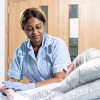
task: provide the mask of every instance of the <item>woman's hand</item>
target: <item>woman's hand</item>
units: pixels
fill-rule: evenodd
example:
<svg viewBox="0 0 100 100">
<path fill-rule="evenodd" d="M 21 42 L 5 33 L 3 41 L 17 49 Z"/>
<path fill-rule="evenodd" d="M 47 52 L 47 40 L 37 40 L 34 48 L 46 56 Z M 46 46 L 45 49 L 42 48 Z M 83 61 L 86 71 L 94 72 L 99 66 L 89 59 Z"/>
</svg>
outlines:
<svg viewBox="0 0 100 100">
<path fill-rule="evenodd" d="M 16 91 L 17 90 L 22 91 L 35 88 L 35 84 L 33 83 L 25 84 L 18 82 L 14 82 L 6 81 L 8 82 L 3 82 L 4 85 L 6 89 L 12 89 Z"/>
</svg>

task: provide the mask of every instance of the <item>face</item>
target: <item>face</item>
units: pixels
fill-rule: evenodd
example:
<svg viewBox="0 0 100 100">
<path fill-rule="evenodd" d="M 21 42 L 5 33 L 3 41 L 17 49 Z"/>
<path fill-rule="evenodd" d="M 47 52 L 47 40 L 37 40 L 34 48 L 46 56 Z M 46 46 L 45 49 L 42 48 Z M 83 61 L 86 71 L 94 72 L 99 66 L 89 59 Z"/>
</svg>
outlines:
<svg viewBox="0 0 100 100">
<path fill-rule="evenodd" d="M 33 46 L 36 46 L 41 45 L 44 32 L 45 28 L 45 23 L 44 23 L 40 20 L 34 17 L 31 17 L 27 22 L 24 28 L 24 30 L 27 36 L 30 40 Z"/>
</svg>

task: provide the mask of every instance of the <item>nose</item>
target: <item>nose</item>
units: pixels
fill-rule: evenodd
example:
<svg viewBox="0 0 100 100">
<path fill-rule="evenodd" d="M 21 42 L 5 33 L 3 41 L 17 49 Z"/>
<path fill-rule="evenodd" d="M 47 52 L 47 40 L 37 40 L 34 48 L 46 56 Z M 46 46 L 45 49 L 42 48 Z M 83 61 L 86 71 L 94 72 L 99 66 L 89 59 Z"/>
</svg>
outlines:
<svg viewBox="0 0 100 100">
<path fill-rule="evenodd" d="M 31 32 L 34 34 L 36 34 L 38 32 L 37 29 L 35 29 Z"/>
</svg>

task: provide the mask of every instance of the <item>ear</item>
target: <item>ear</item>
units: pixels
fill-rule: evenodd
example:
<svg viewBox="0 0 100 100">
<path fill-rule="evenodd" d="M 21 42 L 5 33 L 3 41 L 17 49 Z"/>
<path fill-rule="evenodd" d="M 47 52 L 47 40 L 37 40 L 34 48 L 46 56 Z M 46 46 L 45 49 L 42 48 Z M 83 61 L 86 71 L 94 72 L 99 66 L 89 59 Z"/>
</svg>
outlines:
<svg viewBox="0 0 100 100">
<path fill-rule="evenodd" d="M 44 24 L 44 29 L 46 29 L 46 22 L 42 24 Z"/>
<path fill-rule="evenodd" d="M 42 24 L 44 24 L 44 26 L 46 26 L 46 22 Z"/>
</svg>

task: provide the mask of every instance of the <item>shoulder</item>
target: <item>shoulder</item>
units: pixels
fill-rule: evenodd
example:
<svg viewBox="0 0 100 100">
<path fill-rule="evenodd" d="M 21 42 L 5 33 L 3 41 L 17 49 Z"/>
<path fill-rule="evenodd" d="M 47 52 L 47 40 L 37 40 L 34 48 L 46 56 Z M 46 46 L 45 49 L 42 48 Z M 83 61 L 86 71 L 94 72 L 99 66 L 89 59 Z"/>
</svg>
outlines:
<svg viewBox="0 0 100 100">
<path fill-rule="evenodd" d="M 27 41 L 22 42 L 16 50 L 16 54 L 19 55 L 24 55 L 28 50 L 28 48 L 29 40 L 25 40 Z"/>
<path fill-rule="evenodd" d="M 29 43 L 29 40 L 25 40 L 27 41 L 22 42 L 20 46 L 19 47 L 20 49 L 25 50 L 27 47 Z"/>
<path fill-rule="evenodd" d="M 58 37 L 52 36 L 51 35 L 52 45 L 55 47 L 66 47 L 67 46 L 64 40 Z"/>
<path fill-rule="evenodd" d="M 48 33 L 47 35 L 48 39 L 52 40 L 51 41 L 51 44 L 57 45 L 66 44 L 64 40 L 58 37 L 49 35 Z"/>
</svg>

